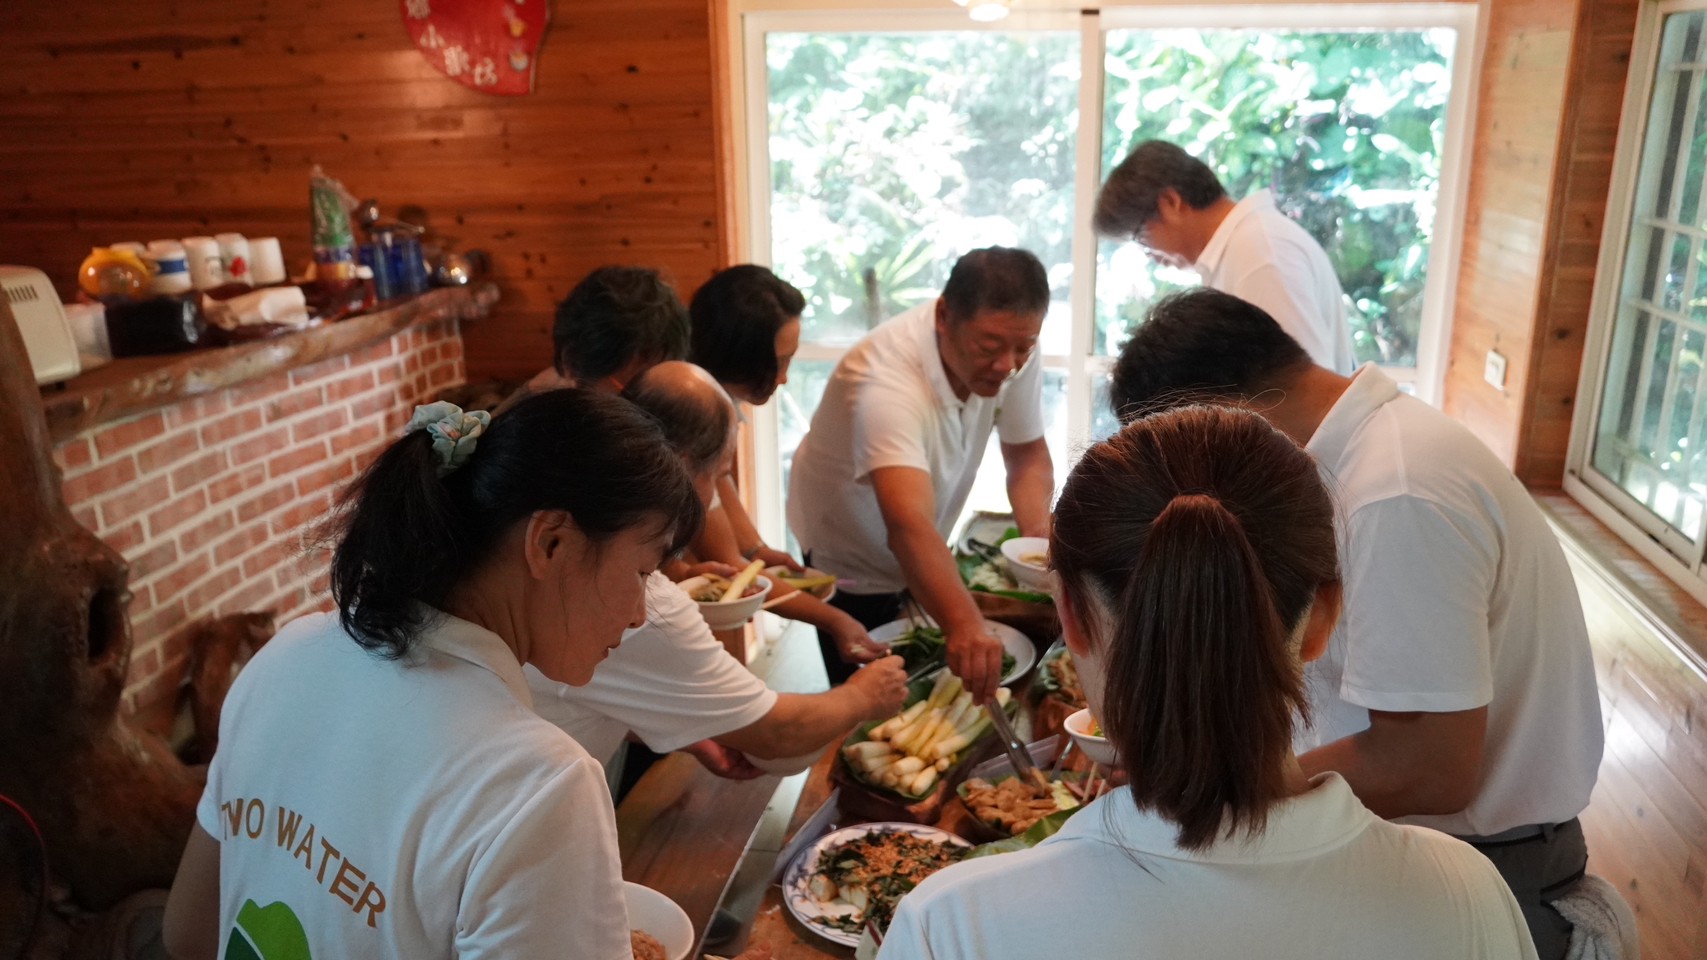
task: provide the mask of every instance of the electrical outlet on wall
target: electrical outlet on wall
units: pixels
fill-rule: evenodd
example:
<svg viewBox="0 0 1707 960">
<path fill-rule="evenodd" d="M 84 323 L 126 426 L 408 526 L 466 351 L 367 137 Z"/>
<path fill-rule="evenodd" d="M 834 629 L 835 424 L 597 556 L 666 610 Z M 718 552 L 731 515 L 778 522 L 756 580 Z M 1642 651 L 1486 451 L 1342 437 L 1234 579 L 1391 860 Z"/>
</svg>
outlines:
<svg viewBox="0 0 1707 960">
<path fill-rule="evenodd" d="M 1486 356 L 1484 370 L 1484 380 L 1494 388 L 1503 391 L 1505 386 L 1507 367 L 1507 359 L 1496 350 L 1489 350 Z"/>
</svg>

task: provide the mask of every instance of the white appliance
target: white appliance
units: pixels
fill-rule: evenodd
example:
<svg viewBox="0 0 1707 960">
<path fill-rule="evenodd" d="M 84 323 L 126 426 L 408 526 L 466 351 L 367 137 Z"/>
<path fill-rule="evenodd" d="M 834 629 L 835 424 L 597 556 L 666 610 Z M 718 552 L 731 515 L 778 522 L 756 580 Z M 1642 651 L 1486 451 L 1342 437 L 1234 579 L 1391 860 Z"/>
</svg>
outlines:
<svg viewBox="0 0 1707 960">
<path fill-rule="evenodd" d="M 81 369 L 77 345 L 60 301 L 48 277 L 41 271 L 31 267 L 0 265 L 0 286 L 18 326 L 38 384 L 57 382 L 77 375 Z"/>
</svg>

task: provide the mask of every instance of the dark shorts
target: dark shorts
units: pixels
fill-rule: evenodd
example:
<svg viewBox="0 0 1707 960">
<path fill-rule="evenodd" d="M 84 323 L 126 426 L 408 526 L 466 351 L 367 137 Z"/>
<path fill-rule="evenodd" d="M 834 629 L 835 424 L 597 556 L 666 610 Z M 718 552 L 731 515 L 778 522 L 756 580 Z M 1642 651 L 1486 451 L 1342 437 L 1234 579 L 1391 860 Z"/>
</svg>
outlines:
<svg viewBox="0 0 1707 960">
<path fill-rule="evenodd" d="M 1565 955 L 1572 927 L 1550 904 L 1571 888 L 1586 872 L 1587 855 L 1586 844 L 1579 820 L 1574 819 L 1548 828 L 1536 828 L 1536 834 L 1519 839 L 1499 840 L 1464 838 L 1492 861 L 1511 889 L 1529 927 L 1540 960 L 1561 960 Z"/>
</svg>

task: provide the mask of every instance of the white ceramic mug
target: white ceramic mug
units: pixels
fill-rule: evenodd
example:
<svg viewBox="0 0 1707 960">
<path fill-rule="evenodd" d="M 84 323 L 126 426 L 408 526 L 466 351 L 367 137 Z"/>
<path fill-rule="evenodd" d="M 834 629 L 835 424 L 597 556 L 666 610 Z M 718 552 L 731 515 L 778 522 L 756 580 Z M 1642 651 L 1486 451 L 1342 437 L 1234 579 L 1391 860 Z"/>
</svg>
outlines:
<svg viewBox="0 0 1707 960">
<path fill-rule="evenodd" d="M 206 236 L 185 237 L 182 242 L 186 255 L 186 259 L 192 285 L 196 290 L 205 290 L 220 286 L 227 281 L 220 253 L 219 243 L 212 237 Z"/>
<path fill-rule="evenodd" d="M 257 287 L 285 282 L 288 278 L 282 256 L 282 251 L 277 237 L 261 237 L 248 240 L 249 254 L 249 268 L 252 281 Z"/>
</svg>

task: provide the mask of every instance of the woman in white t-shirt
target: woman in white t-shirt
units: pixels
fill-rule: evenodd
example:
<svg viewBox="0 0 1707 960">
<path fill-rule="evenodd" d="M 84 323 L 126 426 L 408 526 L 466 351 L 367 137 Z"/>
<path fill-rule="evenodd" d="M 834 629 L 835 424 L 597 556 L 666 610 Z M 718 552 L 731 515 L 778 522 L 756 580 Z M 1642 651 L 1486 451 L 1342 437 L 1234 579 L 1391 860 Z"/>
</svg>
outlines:
<svg viewBox="0 0 1707 960">
<path fill-rule="evenodd" d="M 568 684 L 584 684 L 627 629 L 643 621 L 646 577 L 700 526 L 702 511 L 685 471 L 650 419 L 619 398 L 567 388 L 528 397 L 495 422 L 444 403 L 418 407 L 405 436 L 382 453 L 342 498 L 330 575 L 337 612 L 294 620 L 260 651 L 239 676 L 223 706 L 219 746 L 167 910 L 165 936 L 174 957 L 563 957 L 622 960 L 631 956 L 612 810 L 602 770 L 570 737 L 533 713 L 521 665 Z"/>
<path fill-rule="evenodd" d="M 1492 864 L 1470 847 L 1441 833 L 1383 822 L 1363 807 L 1336 773 L 1306 779 L 1291 749 L 1294 719 L 1307 713 L 1301 664 L 1321 654 L 1341 607 L 1332 506 L 1311 457 L 1252 412 L 1216 407 L 1186 407 L 1140 420 L 1088 451 L 1073 471 L 1056 506 L 1051 551 L 1064 630 L 1088 698 L 1131 781 L 1073 816 L 1060 833 L 1029 851 L 959 863 L 930 878 L 900 901 L 881 958 L 1186 957 L 1380 957 L 1384 960 L 1466 960 L 1535 957 L 1523 916 Z"/>
<path fill-rule="evenodd" d="M 804 298 L 799 290 L 761 265 L 742 264 L 718 272 L 696 291 L 690 303 L 691 361 L 711 374 L 734 401 L 762 407 L 788 380 L 789 367 L 799 346 Z M 717 498 L 692 549 L 700 559 L 739 565 L 756 558 L 799 571 L 804 567 L 786 552 L 773 549 L 764 542 L 742 504 L 730 471 L 717 479 Z M 773 596 L 795 595 L 771 608 L 771 613 L 813 625 L 832 641 L 843 663 L 866 664 L 885 655 L 885 648 L 871 640 L 867 631 L 851 614 L 779 582 L 773 586 Z"/>
</svg>

